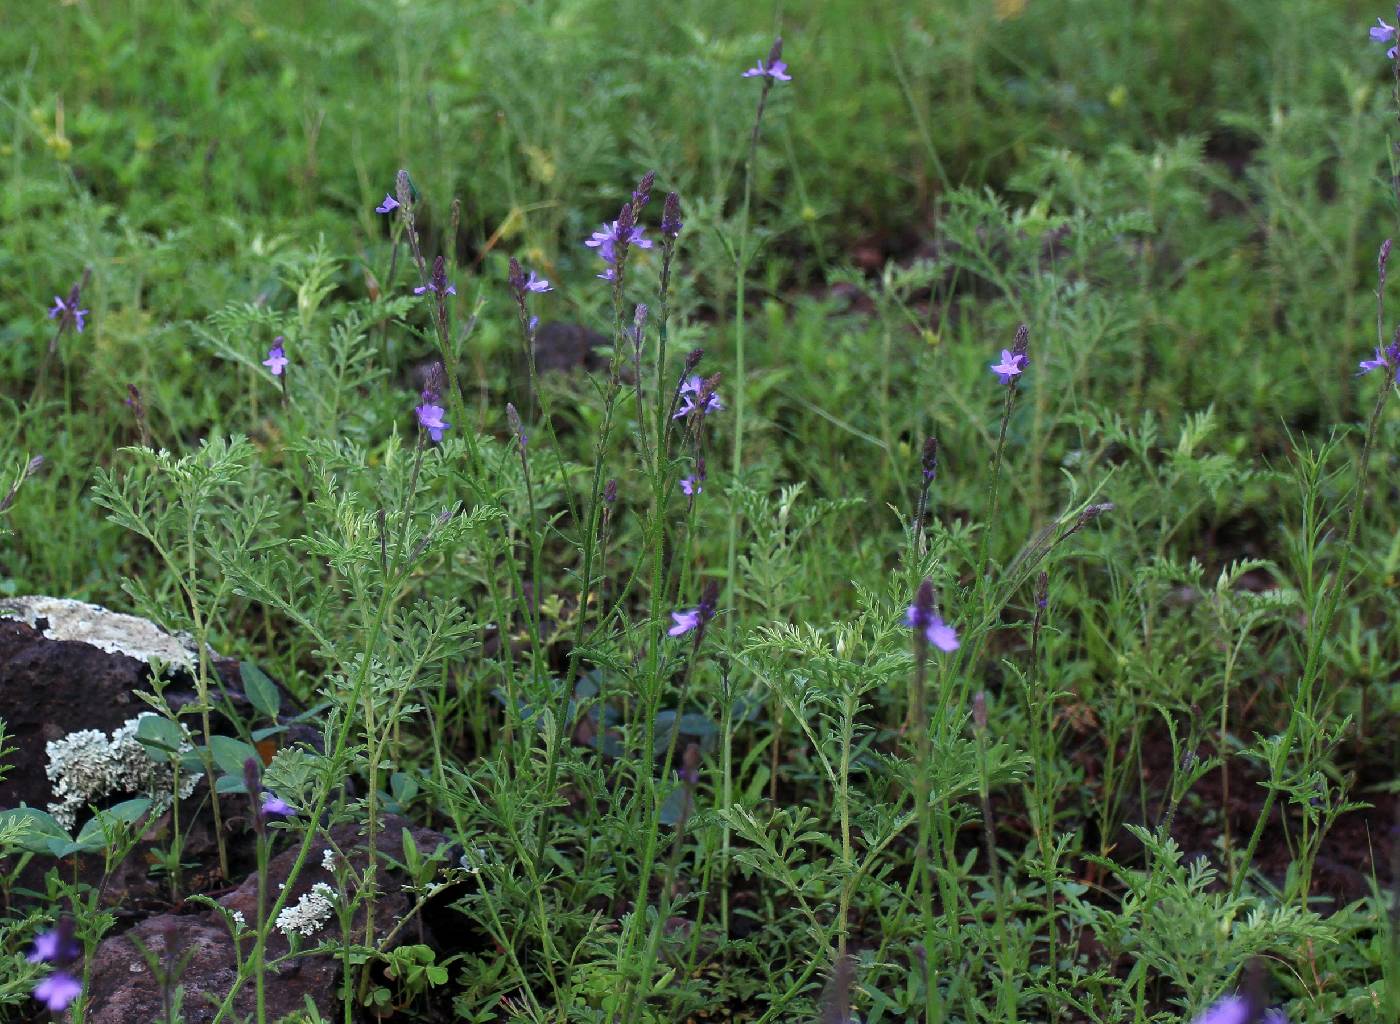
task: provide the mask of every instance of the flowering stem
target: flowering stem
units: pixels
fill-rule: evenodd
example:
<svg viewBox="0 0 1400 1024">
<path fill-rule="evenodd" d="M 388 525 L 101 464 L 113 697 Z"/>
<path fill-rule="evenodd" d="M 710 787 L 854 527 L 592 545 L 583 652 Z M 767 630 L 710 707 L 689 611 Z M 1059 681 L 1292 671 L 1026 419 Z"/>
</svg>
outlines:
<svg viewBox="0 0 1400 1024">
<path fill-rule="evenodd" d="M 1346 580 L 1366 491 L 1369 462 L 1385 403 L 1396 384 L 1396 367 L 1386 369 L 1386 377 L 1372 410 L 1357 472 L 1357 479 L 1351 498 L 1346 535 L 1330 590 L 1323 602 L 1322 614 L 1317 617 L 1312 630 L 1298 695 L 1293 704 L 1285 732 L 1271 761 L 1271 781 L 1232 887 L 1232 895 L 1238 896 L 1277 798 L 1280 777 L 1293 748 L 1303 717 L 1309 713 L 1313 691 L 1324 668 L 1323 652 L 1342 593 L 1348 588 Z"/>
<path fill-rule="evenodd" d="M 252 954 L 252 969 L 254 973 L 256 992 L 256 1008 L 258 1024 L 265 1024 L 266 1018 L 264 969 L 266 929 L 266 904 L 268 873 L 268 843 L 265 835 L 259 835 L 256 842 L 258 882 L 257 886 L 258 930 Z M 259 800 L 259 794 L 250 793 L 250 800 Z M 255 807 L 253 814 L 260 814 L 260 809 Z"/>
<path fill-rule="evenodd" d="M 297 879 L 303 869 L 316 835 L 316 826 L 330 801 L 335 785 L 328 776 L 320 788 L 314 805 L 308 815 L 308 827 L 304 833 L 294 861 L 283 887 L 265 919 L 259 923 L 256 941 L 265 944 L 270 922 L 275 921 L 292 894 Z M 393 588 L 386 585 L 367 635 L 366 648 L 357 668 L 349 699 L 344 708 L 356 708 L 368 686 L 371 666 L 393 597 Z M 347 749 L 354 724 L 347 716 L 337 722 L 339 729 L 335 744 L 326 762 L 334 771 L 340 765 Z M 219 1024 L 231 1011 L 238 991 L 248 975 L 246 969 L 239 973 L 224 998 L 210 1024 Z"/>
<path fill-rule="evenodd" d="M 992 463 L 992 471 L 988 494 L 987 511 L 978 551 L 976 578 L 979 584 L 983 581 L 986 570 L 990 536 L 995 524 L 999 499 L 1001 469 L 1006 436 L 1017 393 L 1017 388 L 1014 380 L 1006 386 L 1007 392 L 1002 414 L 997 442 Z"/>
<path fill-rule="evenodd" d="M 626 338 L 622 312 L 622 295 L 627 249 L 626 244 L 619 244 L 616 251 L 616 266 L 613 284 L 614 326 L 615 343 L 603 421 L 595 451 L 587 523 L 582 540 L 583 562 L 575 636 L 564 677 L 564 692 L 556 723 L 556 748 L 562 740 L 567 724 L 567 706 L 581 656 L 587 619 L 587 606 L 592 584 L 592 576 L 600 526 L 605 457 L 609 442 L 616 401 L 620 389 L 619 362 Z M 538 833 L 536 864 L 542 861 L 550 833 L 548 826 L 550 805 L 545 805 Z M 553 794 L 557 775 L 557 758 L 551 756 L 547 761 L 545 792 L 547 799 Z"/>
<path fill-rule="evenodd" d="M 757 148 L 766 100 L 773 83 L 772 77 L 765 77 L 757 105 L 744 166 L 744 190 L 735 256 L 735 381 L 734 434 L 731 465 L 731 476 L 736 485 L 741 474 L 746 407 L 745 309 L 745 286 L 750 255 L 748 239 Z M 733 608 L 737 568 L 738 516 L 737 500 L 732 498 L 729 513 L 724 606 Z M 731 630 L 737 623 L 737 616 L 731 619 Z"/>
</svg>

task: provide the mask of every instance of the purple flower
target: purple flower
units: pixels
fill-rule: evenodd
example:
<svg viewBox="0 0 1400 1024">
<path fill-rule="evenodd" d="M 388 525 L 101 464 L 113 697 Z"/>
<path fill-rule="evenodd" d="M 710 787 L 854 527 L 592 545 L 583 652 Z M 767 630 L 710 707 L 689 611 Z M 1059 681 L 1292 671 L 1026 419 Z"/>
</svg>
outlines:
<svg viewBox="0 0 1400 1024">
<path fill-rule="evenodd" d="M 267 366 L 273 376 L 282 376 L 289 361 L 285 355 L 284 347 L 281 343 L 284 339 L 279 335 L 274 344 L 268 351 L 266 359 L 262 361 L 262 365 Z"/>
<path fill-rule="evenodd" d="M 679 636 L 698 628 L 701 624 L 701 610 L 697 608 L 671 613 L 674 624 L 668 631 L 669 636 Z"/>
<path fill-rule="evenodd" d="M 699 604 L 691 609 L 670 613 L 674 623 L 667 634 L 674 637 L 699 629 L 696 641 L 698 643 L 707 622 L 714 617 L 718 595 L 718 585 L 712 581 L 706 587 Z"/>
<path fill-rule="evenodd" d="M 375 208 L 375 212 L 382 214 L 387 214 L 398 208 L 401 204 L 390 194 L 387 193 L 382 203 Z"/>
<path fill-rule="evenodd" d="M 455 286 L 447 282 L 445 271 L 445 264 L 442 256 L 438 256 L 434 262 L 431 276 L 428 284 L 419 286 L 413 289 L 415 295 L 421 295 L 430 291 L 442 298 L 449 295 L 456 295 Z"/>
<path fill-rule="evenodd" d="M 791 76 L 787 74 L 788 65 L 780 59 L 768 63 L 760 59 L 755 66 L 742 73 L 742 77 L 749 78 L 769 76 L 776 81 L 792 81 Z"/>
<path fill-rule="evenodd" d="M 694 475 L 688 475 L 679 481 L 680 488 L 685 495 L 692 496 L 699 494 L 703 492 L 702 479 Z"/>
<path fill-rule="evenodd" d="M 1369 29 L 1369 36 L 1372 41 L 1384 43 L 1395 41 L 1399 30 L 1378 17 L 1378 25 Z M 1400 53 L 1400 46 L 1392 46 L 1387 51 L 1387 57 L 1394 61 Z M 1400 10 L 1397 10 L 1397 18 L 1400 19 Z"/>
<path fill-rule="evenodd" d="M 1375 348 L 1375 358 L 1361 361 L 1359 364 L 1362 375 L 1378 370 L 1394 371 L 1400 368 L 1400 331 L 1385 349 Z"/>
<path fill-rule="evenodd" d="M 78 958 L 80 951 L 76 941 L 71 934 L 71 925 L 68 932 L 61 926 L 42 933 L 35 938 L 33 951 L 26 957 L 29 962 L 69 963 Z"/>
<path fill-rule="evenodd" d="M 999 378 L 1001 384 L 1010 384 L 1024 371 L 1027 360 L 1025 356 L 1004 348 L 1001 352 L 1001 362 L 990 364 L 990 368 Z"/>
<path fill-rule="evenodd" d="M 48 319 L 58 319 L 65 323 L 72 323 L 77 333 L 82 333 L 85 326 L 85 320 L 90 310 L 77 308 L 79 303 L 77 286 L 75 286 L 66 301 L 62 296 L 54 296 L 55 305 L 48 310 Z"/>
<path fill-rule="evenodd" d="M 945 652 L 957 650 L 960 645 L 955 629 L 944 621 L 935 610 L 932 584 L 926 580 L 921 584 L 914 601 L 906 610 L 906 624 L 918 634 L 929 644 Z"/>
<path fill-rule="evenodd" d="M 445 409 L 437 404 L 428 402 L 415 408 L 415 411 L 421 428 L 427 431 L 434 442 L 441 442 L 444 431 L 450 428 L 450 423 L 444 419 Z"/>
<path fill-rule="evenodd" d="M 70 975 L 60 971 L 53 974 L 39 982 L 33 990 L 33 997 L 43 1003 L 51 1012 L 62 1012 L 80 996 L 82 989 L 81 983 Z"/>
<path fill-rule="evenodd" d="M 1231 995 L 1221 999 L 1195 1018 L 1192 1024 L 1246 1024 L 1252 1017 L 1249 1001 L 1240 995 Z"/>
<path fill-rule="evenodd" d="M 434 280 L 427 285 L 417 286 L 412 290 L 415 295 L 421 295 L 431 291 L 440 295 L 456 295 L 456 290 L 454 285 L 446 283 L 443 287 L 439 287 L 438 281 Z"/>
<path fill-rule="evenodd" d="M 644 237 L 644 228 L 640 226 L 632 226 L 624 232 L 619 229 L 619 222 L 615 220 L 610 223 L 604 223 L 601 230 L 593 232 L 590 238 L 584 242 L 585 246 L 598 249 L 600 257 L 608 264 L 614 264 L 616 260 L 616 247 L 620 241 L 630 248 L 650 249 L 654 243 Z M 604 273 L 612 273 L 611 268 Z"/>
<path fill-rule="evenodd" d="M 553 290 L 549 281 L 538 277 L 535 271 L 528 271 L 528 277 L 520 264 L 513 256 L 509 263 L 508 284 L 516 293 L 518 298 L 523 298 L 525 293 L 545 293 Z"/>
<path fill-rule="evenodd" d="M 706 416 L 725 409 L 723 402 L 712 387 L 705 393 L 705 382 L 697 375 L 693 375 L 681 386 L 678 393 L 682 396 L 682 405 L 672 418 L 683 418 L 689 415 L 699 407 L 701 414 Z"/>
<path fill-rule="evenodd" d="M 295 810 L 292 806 L 278 797 L 270 791 L 264 790 L 261 795 L 261 809 L 264 814 L 285 816 L 294 814 Z"/>
<path fill-rule="evenodd" d="M 1366 374 L 1376 370 L 1385 369 L 1388 365 L 1386 358 L 1386 353 L 1378 347 L 1375 351 L 1375 358 L 1360 361 L 1359 366 L 1362 374 Z"/>
</svg>

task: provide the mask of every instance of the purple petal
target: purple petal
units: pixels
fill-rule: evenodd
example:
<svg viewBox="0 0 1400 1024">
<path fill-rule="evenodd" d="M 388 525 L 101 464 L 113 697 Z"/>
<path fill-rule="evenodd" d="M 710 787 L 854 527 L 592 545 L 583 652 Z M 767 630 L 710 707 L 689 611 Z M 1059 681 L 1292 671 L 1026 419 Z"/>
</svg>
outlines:
<svg viewBox="0 0 1400 1024">
<path fill-rule="evenodd" d="M 1248 1000 L 1238 995 L 1231 995 L 1220 1000 L 1195 1019 L 1194 1024 L 1246 1024 L 1251 1015 Z"/>
<path fill-rule="evenodd" d="M 264 814 L 284 816 L 295 814 L 295 809 L 289 804 L 278 797 L 270 791 L 264 791 L 261 795 L 261 807 Z"/>
<path fill-rule="evenodd" d="M 925 635 L 930 644 L 945 652 L 951 652 L 957 650 L 960 645 L 955 629 L 945 623 L 940 619 L 935 618 L 934 622 L 929 625 Z"/>
<path fill-rule="evenodd" d="M 43 1003 L 50 1011 L 57 1012 L 63 1011 L 82 993 L 81 983 L 67 973 L 57 972 L 39 982 L 33 990 L 34 998 Z"/>
<path fill-rule="evenodd" d="M 396 199 L 390 194 L 387 193 L 382 203 L 375 208 L 375 212 L 382 214 L 390 213 L 400 205 Z"/>
</svg>

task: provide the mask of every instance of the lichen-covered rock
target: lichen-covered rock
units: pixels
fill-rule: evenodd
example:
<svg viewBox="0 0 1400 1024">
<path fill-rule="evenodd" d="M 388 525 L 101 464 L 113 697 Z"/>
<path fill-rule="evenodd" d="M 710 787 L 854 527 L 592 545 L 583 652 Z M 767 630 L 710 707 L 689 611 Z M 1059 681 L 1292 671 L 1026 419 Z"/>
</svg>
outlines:
<svg viewBox="0 0 1400 1024">
<path fill-rule="evenodd" d="M 128 720 L 109 736 L 96 729 L 77 730 L 46 745 L 47 762 L 46 773 L 53 786 L 55 801 L 49 804 L 48 810 L 59 824 L 71 831 L 76 825 L 77 816 L 91 804 L 100 805 L 113 796 L 149 796 L 156 813 L 163 813 L 172 803 L 173 773 L 168 764 L 158 763 L 136 737 L 142 719 L 155 716 L 151 711 Z M 192 795 L 200 780 L 197 775 L 187 774 L 181 778 L 179 796 L 183 799 Z"/>
<path fill-rule="evenodd" d="M 159 660 L 171 681 L 164 694 L 173 707 L 180 708 L 197 699 L 191 672 L 196 648 L 190 640 L 168 633 L 150 621 L 78 601 L 38 596 L 0 600 L 0 720 L 16 753 L 7 759 L 10 769 L 0 781 L 0 807 L 63 805 L 67 793 L 57 793 L 63 775 L 50 773 L 49 746 L 56 743 L 60 756 L 81 757 L 83 750 L 95 751 L 100 741 L 110 745 L 148 708 L 136 692 L 150 689 L 151 662 Z M 254 712 L 244 693 L 237 660 L 213 657 L 212 665 L 219 677 L 220 697 L 226 697 L 237 715 L 247 720 Z M 214 732 L 236 734 L 230 723 L 215 714 Z M 316 734 L 297 726 L 291 739 L 315 742 Z M 86 796 L 71 808 L 79 820 L 85 817 Z M 114 789 L 114 800 L 126 797 Z"/>
<path fill-rule="evenodd" d="M 133 782 L 146 769 L 133 759 L 125 769 L 108 771 L 96 762 L 104 749 L 121 759 L 137 753 L 125 741 L 134 721 L 150 710 L 137 691 L 149 691 L 153 659 L 165 665 L 168 683 L 163 696 L 177 709 L 197 698 L 193 678 L 180 664 L 192 665 L 194 646 L 145 620 L 79 602 L 43 597 L 0 600 L 0 720 L 5 724 L 8 769 L 0 779 L 0 809 L 28 806 L 63 812 L 66 824 L 83 824 L 89 802 L 105 807 L 145 791 L 137 786 L 126 792 L 117 782 Z M 77 855 L 77 877 L 102 886 L 104 901 L 123 923 L 162 907 L 168 898 L 168 882 L 149 870 L 148 855 L 168 842 L 169 815 L 159 818 L 136 851 L 105 878 L 101 855 Z M 183 883 L 192 889 L 219 884 L 211 816 L 197 811 L 198 793 L 181 816 L 181 846 L 190 865 Z M 244 693 L 238 661 L 214 657 L 212 664 L 219 677 L 220 692 L 241 720 L 250 721 L 255 711 Z M 35 857 L 24 867 L 15 898 L 26 903 L 24 890 L 45 891 L 43 876 L 54 864 L 48 857 Z M 286 741 L 317 743 L 320 734 L 306 725 L 292 724 Z M 234 725 L 217 712 L 211 723 L 216 734 L 236 735 Z M 199 782 L 196 775 L 182 775 L 182 791 Z M 106 774 L 113 785 L 106 797 L 100 796 Z M 283 694 L 283 708 L 292 715 L 292 701 Z"/>
<path fill-rule="evenodd" d="M 191 638 L 169 634 L 150 620 L 109 610 L 98 605 L 67 599 L 39 596 L 0 600 L 0 618 L 21 621 L 39 631 L 48 640 L 82 642 L 111 654 L 119 654 L 149 664 L 154 658 L 173 667 L 192 670 L 195 648 Z"/>
</svg>

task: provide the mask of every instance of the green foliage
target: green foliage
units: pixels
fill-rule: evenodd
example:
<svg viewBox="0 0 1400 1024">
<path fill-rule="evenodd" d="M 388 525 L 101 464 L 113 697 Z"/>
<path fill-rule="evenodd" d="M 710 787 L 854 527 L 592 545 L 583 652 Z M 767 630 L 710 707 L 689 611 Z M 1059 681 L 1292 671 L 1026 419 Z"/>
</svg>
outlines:
<svg viewBox="0 0 1400 1024">
<path fill-rule="evenodd" d="M 97 809 L 71 834 L 40 807 L 0 811 L 0 888 L 9 907 L 26 866 L 85 852 L 111 876 L 149 825 L 171 900 L 214 906 L 190 869 L 188 814 L 212 817 L 222 871 L 293 849 L 298 874 L 329 858 L 334 912 L 286 956 L 334 956 L 342 1002 L 390 1019 L 497 1021 L 861 1020 L 1170 1022 L 1195 1013 L 1255 971 L 1293 1022 L 1384 1021 L 1400 995 L 1389 870 L 1341 848 L 1388 829 L 1400 708 L 1393 375 L 1352 376 L 1376 329 L 1373 258 L 1389 215 L 1384 49 L 1366 50 L 1363 13 L 1315 1 L 1135 5 L 1098 0 L 789 5 L 612 3 L 256 3 L 28 6 L 0 40 L 9 140 L 1 149 L 0 594 L 50 593 L 104 601 L 191 636 L 197 699 L 175 708 L 156 665 L 137 738 L 151 757 L 205 788 L 160 822 L 140 800 Z M 38 971 L 21 954 L 43 918 L 72 913 L 88 955 L 115 920 L 102 891 L 54 868 L 41 914 L 0 916 L 0 1008 L 25 1003 Z M 615 291 L 580 243 L 654 167 L 658 194 L 641 218 L 656 239 L 661 192 L 679 190 L 685 227 L 675 248 L 634 249 Z M 527 335 L 530 315 L 603 332 L 587 367 L 555 372 Z M 240 926 L 239 986 L 270 982 L 279 966 L 262 955 L 296 878 Z M 701 347 L 726 411 L 672 420 L 686 351 Z M 961 642 L 953 652 L 912 644 L 904 616 L 922 580 Z M 433 360 L 447 360 L 445 440 L 432 444 L 413 415 Z M 795 81 L 773 85 L 754 136 L 758 83 L 738 74 L 766 52 L 778 26 Z M 244 780 L 247 761 L 297 814 L 256 832 Z M 376 846 L 391 814 L 441 830 L 452 851 Z M 43 311 L 88 269 L 86 331 L 58 331 Z M 1013 391 L 986 370 L 1025 322 L 1030 364 Z M 504 285 L 511 255 L 554 282 L 554 294 L 514 297 Z M 330 827 L 354 822 L 373 854 L 330 849 Z M 414 171 L 393 217 L 372 213 L 402 165 Z M 376 912 L 379 892 L 403 881 L 410 908 L 393 921 Z M 454 297 L 415 296 L 439 253 Z M 703 628 L 670 637 L 673 612 L 714 607 Z M 261 363 L 277 341 L 291 360 L 280 378 Z M 928 436 L 939 439 L 937 474 L 919 472 Z M 741 389 L 744 446 L 730 473 Z M 634 302 L 651 306 L 638 341 Z"/>
</svg>

